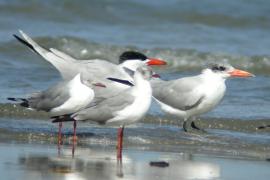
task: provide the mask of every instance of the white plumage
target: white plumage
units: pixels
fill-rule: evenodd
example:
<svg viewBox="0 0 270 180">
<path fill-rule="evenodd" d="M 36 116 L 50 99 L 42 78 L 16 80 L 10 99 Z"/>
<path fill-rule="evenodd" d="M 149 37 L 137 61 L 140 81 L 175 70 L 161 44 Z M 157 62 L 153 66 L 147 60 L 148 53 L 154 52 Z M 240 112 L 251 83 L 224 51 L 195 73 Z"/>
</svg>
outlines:
<svg viewBox="0 0 270 180">
<path fill-rule="evenodd" d="M 153 95 L 164 112 L 175 116 L 184 120 L 184 130 L 188 130 L 188 126 L 187 120 L 191 117 L 200 115 L 205 113 L 211 110 L 217 106 L 221 101 L 224 96 L 226 89 L 225 80 L 230 77 L 248 77 L 253 75 L 247 72 L 236 69 L 229 65 L 224 65 L 216 64 L 204 70 L 203 69 L 202 73 L 196 76 L 182 78 L 174 80 L 168 81 L 158 80 L 152 81 L 153 91 Z M 200 129 L 195 126 L 193 122 L 190 122 L 191 127 L 195 129 Z"/>
</svg>

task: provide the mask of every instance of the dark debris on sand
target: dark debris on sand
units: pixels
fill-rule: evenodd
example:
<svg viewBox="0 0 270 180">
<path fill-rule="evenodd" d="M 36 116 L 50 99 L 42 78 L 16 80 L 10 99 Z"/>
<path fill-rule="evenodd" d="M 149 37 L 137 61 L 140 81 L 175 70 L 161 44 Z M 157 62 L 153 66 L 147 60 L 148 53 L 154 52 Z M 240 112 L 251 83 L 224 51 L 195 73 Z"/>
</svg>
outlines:
<svg viewBox="0 0 270 180">
<path fill-rule="evenodd" d="M 148 164 L 151 166 L 156 167 L 166 168 L 164 167 L 169 167 L 169 163 L 164 161 L 152 161 Z"/>
</svg>

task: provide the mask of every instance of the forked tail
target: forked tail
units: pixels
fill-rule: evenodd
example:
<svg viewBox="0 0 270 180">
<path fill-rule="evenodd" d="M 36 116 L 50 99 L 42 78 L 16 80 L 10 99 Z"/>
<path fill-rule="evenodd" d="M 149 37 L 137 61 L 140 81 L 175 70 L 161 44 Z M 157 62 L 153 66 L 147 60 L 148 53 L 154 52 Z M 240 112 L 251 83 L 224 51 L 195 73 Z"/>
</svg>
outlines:
<svg viewBox="0 0 270 180">
<path fill-rule="evenodd" d="M 7 98 L 7 99 L 14 102 L 19 102 L 19 105 L 23 107 L 29 108 L 29 101 L 27 99 L 23 98 L 16 98 L 11 97 Z"/>
</svg>

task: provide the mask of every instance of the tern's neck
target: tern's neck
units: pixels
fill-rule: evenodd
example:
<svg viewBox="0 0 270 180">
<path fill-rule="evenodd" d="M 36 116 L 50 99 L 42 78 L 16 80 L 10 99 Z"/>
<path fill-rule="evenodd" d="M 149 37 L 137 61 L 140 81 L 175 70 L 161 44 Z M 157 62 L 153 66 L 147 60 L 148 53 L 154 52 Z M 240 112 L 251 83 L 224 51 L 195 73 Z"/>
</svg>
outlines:
<svg viewBox="0 0 270 180">
<path fill-rule="evenodd" d="M 135 73 L 134 78 L 134 80 L 135 88 L 140 91 L 142 90 L 144 92 L 152 93 L 152 89 L 149 81 L 143 78 L 141 74 Z"/>
<path fill-rule="evenodd" d="M 144 65 L 144 62 L 140 60 L 129 60 L 125 61 L 122 63 L 118 65 L 123 68 L 124 67 L 125 67 L 133 71 L 137 71 L 135 70 L 140 66 Z"/>
</svg>

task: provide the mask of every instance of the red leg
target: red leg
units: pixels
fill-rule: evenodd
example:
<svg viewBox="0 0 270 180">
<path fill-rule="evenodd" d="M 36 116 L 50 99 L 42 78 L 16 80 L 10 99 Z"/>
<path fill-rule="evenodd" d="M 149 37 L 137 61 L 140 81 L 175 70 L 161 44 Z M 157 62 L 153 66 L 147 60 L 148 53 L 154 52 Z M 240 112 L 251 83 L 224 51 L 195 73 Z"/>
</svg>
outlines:
<svg viewBox="0 0 270 180">
<path fill-rule="evenodd" d="M 124 127 L 125 126 L 121 127 L 118 129 L 117 144 L 117 159 L 120 160 L 122 159 L 122 154 L 123 140 Z"/>
<path fill-rule="evenodd" d="M 77 140 L 76 135 L 76 130 L 77 124 L 76 120 L 74 120 L 73 127 L 73 142 L 74 144 Z"/>
<path fill-rule="evenodd" d="M 59 122 L 59 126 L 58 137 L 58 145 L 61 145 L 62 143 L 62 122 Z"/>
<path fill-rule="evenodd" d="M 72 158 L 74 158 L 75 150 L 75 146 L 76 146 L 74 141 L 73 140 L 72 147 Z"/>
<path fill-rule="evenodd" d="M 59 122 L 59 126 L 58 137 L 58 156 L 60 157 L 61 148 L 62 140 L 62 122 Z"/>
<path fill-rule="evenodd" d="M 72 151 L 72 157 L 74 157 L 75 151 L 75 145 L 77 140 L 76 137 L 76 130 L 77 124 L 76 120 L 74 120 L 73 125 L 73 136 Z"/>
</svg>

